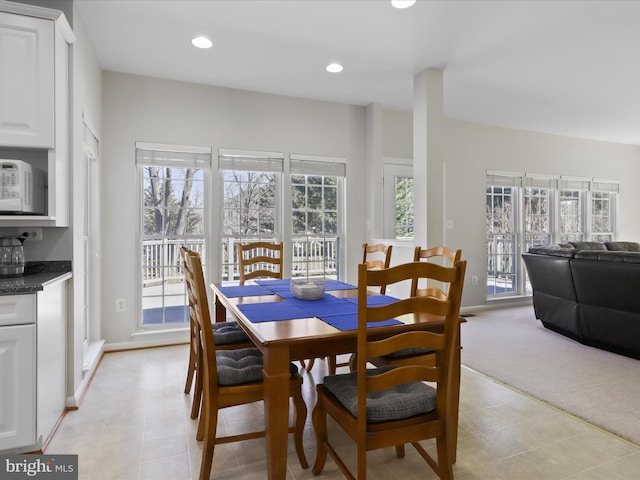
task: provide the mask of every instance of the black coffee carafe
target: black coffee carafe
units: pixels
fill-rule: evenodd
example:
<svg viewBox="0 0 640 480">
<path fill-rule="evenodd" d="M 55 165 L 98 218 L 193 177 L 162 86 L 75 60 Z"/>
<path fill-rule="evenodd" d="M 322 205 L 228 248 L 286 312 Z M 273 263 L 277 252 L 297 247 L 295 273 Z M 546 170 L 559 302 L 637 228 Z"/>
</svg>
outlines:
<svg viewBox="0 0 640 480">
<path fill-rule="evenodd" d="M 20 276 L 24 274 L 25 262 L 23 244 L 25 236 L 21 235 L 17 237 L 0 237 L 0 277 Z"/>
</svg>

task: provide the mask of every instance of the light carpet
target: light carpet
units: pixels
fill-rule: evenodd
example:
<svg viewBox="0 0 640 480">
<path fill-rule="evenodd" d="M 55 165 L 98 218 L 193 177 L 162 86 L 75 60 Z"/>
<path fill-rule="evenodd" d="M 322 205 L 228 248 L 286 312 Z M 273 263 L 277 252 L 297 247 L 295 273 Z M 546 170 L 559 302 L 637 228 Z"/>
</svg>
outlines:
<svg viewBox="0 0 640 480">
<path fill-rule="evenodd" d="M 545 402 L 640 446 L 640 361 L 583 345 L 545 328 L 535 317 L 532 305 L 523 307 L 505 308 L 479 312 L 467 318 L 467 323 L 462 324 L 462 364 Z"/>
</svg>

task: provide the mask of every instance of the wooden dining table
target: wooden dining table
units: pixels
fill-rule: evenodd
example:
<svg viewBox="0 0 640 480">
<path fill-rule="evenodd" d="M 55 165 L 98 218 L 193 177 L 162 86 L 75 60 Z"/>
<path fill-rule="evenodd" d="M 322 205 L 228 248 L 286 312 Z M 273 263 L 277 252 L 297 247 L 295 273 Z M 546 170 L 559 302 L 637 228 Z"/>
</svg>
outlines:
<svg viewBox="0 0 640 480">
<path fill-rule="evenodd" d="M 337 328 L 315 316 L 291 319 L 275 319 L 271 321 L 252 321 L 243 311 L 243 306 L 264 304 L 286 300 L 275 293 L 264 293 L 247 290 L 248 295 L 242 296 L 242 290 L 235 290 L 233 295 L 221 284 L 211 284 L 215 299 L 215 322 L 226 322 L 228 313 L 232 315 L 264 356 L 264 368 L 263 373 L 265 388 L 264 413 L 265 420 L 268 480 L 284 480 L 286 475 L 289 411 L 289 393 L 290 365 L 291 361 L 353 353 L 357 346 L 357 330 Z M 421 330 L 442 331 L 445 318 L 426 315 L 412 316 L 398 317 L 399 324 L 371 328 L 371 336 L 382 338 L 400 330 Z M 457 348 L 454 384 L 455 408 L 453 414 L 450 451 L 454 462 L 457 443 L 460 367 L 460 349 Z M 357 297 L 357 287 L 343 288 L 336 290 L 326 290 L 327 294 L 344 299 Z M 460 344 L 459 334 L 456 342 Z"/>
</svg>

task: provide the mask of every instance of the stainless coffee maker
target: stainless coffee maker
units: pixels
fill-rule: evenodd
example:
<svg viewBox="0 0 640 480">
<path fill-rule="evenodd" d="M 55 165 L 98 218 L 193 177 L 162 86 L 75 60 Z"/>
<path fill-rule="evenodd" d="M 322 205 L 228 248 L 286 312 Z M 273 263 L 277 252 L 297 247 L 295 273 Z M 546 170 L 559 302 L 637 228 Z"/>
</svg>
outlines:
<svg viewBox="0 0 640 480">
<path fill-rule="evenodd" d="M 26 237 L 22 235 L 15 237 L 0 237 L 0 277 L 19 276 L 24 275 L 25 261 L 24 255 L 23 242 Z"/>
</svg>

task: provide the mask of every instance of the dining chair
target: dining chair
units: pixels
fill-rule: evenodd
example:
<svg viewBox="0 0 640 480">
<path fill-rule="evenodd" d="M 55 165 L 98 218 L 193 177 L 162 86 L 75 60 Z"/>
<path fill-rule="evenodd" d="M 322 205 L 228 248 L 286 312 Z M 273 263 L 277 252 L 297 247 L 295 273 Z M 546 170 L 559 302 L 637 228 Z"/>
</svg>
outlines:
<svg viewBox="0 0 640 480">
<path fill-rule="evenodd" d="M 237 252 L 240 278 L 239 285 L 244 285 L 247 280 L 265 277 L 279 279 L 283 279 L 283 242 L 275 243 L 260 241 L 246 244 L 237 244 Z M 299 360 L 302 367 L 308 371 L 314 366 L 315 359 L 309 359 L 308 362 L 304 360 Z"/>
<path fill-rule="evenodd" d="M 453 250 L 445 246 L 437 246 L 423 249 L 419 246 L 416 246 L 414 252 L 414 261 L 418 262 L 424 260 L 428 261 L 435 258 L 442 260 L 441 264 L 446 265 L 452 265 L 461 260 L 462 249 Z M 438 296 L 443 294 L 446 295 L 445 291 L 436 287 L 430 287 L 419 289 L 417 282 L 413 282 L 411 288 L 411 295 Z"/>
<path fill-rule="evenodd" d="M 435 360 L 433 351 L 423 348 L 415 348 L 396 351 L 382 357 L 373 358 L 369 358 L 369 362 L 377 367 L 381 367 L 385 365 L 398 365 L 418 362 L 433 365 Z M 454 250 L 444 246 L 439 246 L 423 249 L 419 246 L 416 246 L 414 252 L 414 262 L 442 257 L 442 264 L 451 266 L 461 260 L 462 249 Z M 418 288 L 419 284 L 416 279 L 411 285 L 410 296 L 429 296 L 441 299 L 447 299 L 448 291 L 446 284 L 441 286 L 444 288 L 432 286 L 427 286 L 423 288 Z"/>
<path fill-rule="evenodd" d="M 283 279 L 283 242 L 276 243 L 261 241 L 245 244 L 239 243 L 237 246 L 237 252 L 239 268 L 239 284 L 244 285 L 247 280 L 265 277 L 279 279 Z"/>
<path fill-rule="evenodd" d="M 194 393 L 192 402 L 191 415 L 192 419 L 198 418 L 202 394 L 203 375 L 199 367 L 202 355 L 199 328 L 192 312 L 190 303 L 190 346 L 187 375 L 184 391 L 185 394 L 189 394 L 195 381 Z M 253 347 L 254 345 L 248 336 L 235 321 L 225 321 L 223 322 L 212 322 L 211 325 L 213 332 L 214 341 L 219 349 L 236 349 Z M 180 251 L 184 268 L 186 265 L 187 255 L 191 254 L 200 257 L 199 254 L 182 246 Z M 187 290 L 194 284 L 186 281 L 186 286 Z M 189 302 L 191 302 L 191 296 L 188 294 Z M 185 267 L 185 275 L 188 273 Z"/>
<path fill-rule="evenodd" d="M 378 271 L 369 269 L 363 263 L 358 268 L 358 287 L 357 369 L 352 373 L 326 376 L 321 384 L 316 385 L 317 400 L 312 416 L 317 445 L 317 455 L 311 472 L 316 475 L 322 473 L 328 453 L 345 477 L 351 479 L 366 480 L 367 452 L 384 447 L 395 447 L 397 457 L 405 456 L 405 444 L 410 443 L 442 480 L 453 479 L 452 471 L 455 419 L 457 415 L 456 390 L 459 386 L 459 377 L 455 375 L 460 306 L 466 262 L 461 261 L 450 267 L 421 262 L 413 262 Z M 420 278 L 431 278 L 449 283 L 450 289 L 447 299 L 431 297 L 410 297 L 385 305 L 367 305 L 367 290 L 372 287 Z M 433 349 L 436 353 L 434 366 L 419 364 L 366 369 L 368 357 L 381 357 L 396 350 L 417 347 Z M 443 319 L 443 328 L 437 331 L 401 330 L 385 338 L 368 336 L 378 327 L 372 327 L 375 323 L 404 316 L 419 321 L 421 316 L 429 317 L 433 315 Z M 357 478 L 350 470 L 338 452 L 345 451 L 344 446 L 330 443 L 327 427 L 327 414 L 357 443 Z M 437 462 L 418 442 L 435 437 L 437 450 Z"/>
<path fill-rule="evenodd" d="M 365 242 L 362 246 L 363 257 L 361 262 L 369 269 L 377 270 L 389 268 L 391 259 L 392 249 L 392 245 L 379 244 L 371 245 Z M 338 367 L 348 366 L 352 372 L 355 368 L 356 362 L 356 354 L 351 354 L 348 361 L 338 363 L 336 357 L 329 357 L 328 362 L 328 368 L 329 374 L 335 374 Z M 386 294 L 386 285 L 379 286 L 379 294 Z"/>
<path fill-rule="evenodd" d="M 384 269 L 389 268 L 391 259 L 392 249 L 392 245 L 379 244 L 371 245 L 367 243 L 363 243 L 363 258 L 362 263 L 366 265 L 367 269 Z M 386 285 L 380 285 L 380 293 L 385 295 L 386 289 Z"/>
<path fill-rule="evenodd" d="M 196 439 L 204 441 L 199 480 L 209 480 L 215 445 L 263 437 L 266 431 L 250 432 L 227 436 L 217 436 L 218 412 L 224 408 L 262 401 L 265 397 L 263 378 L 263 358 L 261 352 L 256 348 L 228 350 L 218 350 L 213 337 L 213 330 L 209 328 L 210 314 L 200 257 L 192 252 L 186 254 L 185 277 L 189 285 L 188 292 L 191 311 L 198 325 L 202 356 L 201 361 L 204 381 L 201 420 L 198 425 Z M 307 412 L 301 389 L 303 381 L 294 364 L 290 364 L 289 396 L 293 399 L 294 411 L 293 426 L 288 429 L 294 434 L 294 444 L 298 458 L 303 468 L 308 468 L 302 441 Z"/>
</svg>

